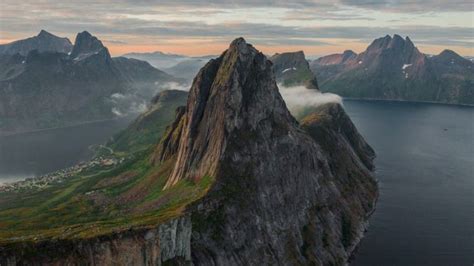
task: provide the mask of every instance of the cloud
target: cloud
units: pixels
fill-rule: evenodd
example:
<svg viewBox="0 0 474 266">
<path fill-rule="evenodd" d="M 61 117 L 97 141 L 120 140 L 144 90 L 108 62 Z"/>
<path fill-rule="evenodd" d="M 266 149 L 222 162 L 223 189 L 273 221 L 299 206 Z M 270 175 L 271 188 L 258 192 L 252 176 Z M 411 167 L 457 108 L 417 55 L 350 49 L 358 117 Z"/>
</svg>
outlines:
<svg viewBox="0 0 474 266">
<path fill-rule="evenodd" d="M 227 43 L 235 37 L 243 36 L 255 45 L 276 46 L 335 46 L 344 44 L 327 39 L 343 39 L 367 43 L 378 37 L 396 33 L 409 36 L 415 41 L 420 40 L 423 44 L 434 45 L 448 44 L 448 40 L 453 45 L 469 48 L 473 40 L 472 11 L 472 1 L 460 0 L 449 1 L 429 0 L 329 0 L 317 1 L 305 0 L 287 1 L 257 0 L 253 1 L 217 0 L 207 1 L 205 6 L 198 0 L 161 1 L 155 0 L 145 0 L 59 1 L 48 0 L 36 1 L 29 0 L 23 1 L 3 0 L 0 15 L 0 36 L 4 39 L 12 39 L 25 38 L 37 34 L 42 27 L 59 35 L 74 36 L 76 32 L 87 30 L 104 40 L 112 46 L 155 45 L 173 45 L 183 40 L 216 44 Z"/>
<path fill-rule="evenodd" d="M 298 113 L 302 111 L 307 107 L 314 107 L 322 105 L 328 103 L 337 103 L 342 104 L 342 98 L 336 94 L 328 93 L 321 93 L 320 91 L 309 89 L 303 86 L 285 87 L 280 84 L 279 86 L 280 90 L 279 90 L 288 107 L 290 111 L 294 114 Z"/>
<path fill-rule="evenodd" d="M 354 6 L 366 9 L 379 10 L 383 10 L 395 12 L 421 13 L 436 12 L 457 11 L 468 12 L 473 10 L 473 4 L 471 0 L 452 0 L 448 1 L 432 0 L 361 0 L 341 0 L 340 3 L 345 5 Z"/>
<path fill-rule="evenodd" d="M 119 117 L 123 117 L 132 115 L 136 115 L 144 112 L 147 108 L 147 102 L 144 98 L 139 96 L 135 94 L 127 94 L 115 93 L 110 96 L 108 100 L 111 105 L 111 112 Z"/>
<path fill-rule="evenodd" d="M 162 90 L 176 90 L 185 91 L 189 91 L 190 87 L 190 84 L 186 84 L 174 82 L 168 82 L 161 85 Z"/>
</svg>

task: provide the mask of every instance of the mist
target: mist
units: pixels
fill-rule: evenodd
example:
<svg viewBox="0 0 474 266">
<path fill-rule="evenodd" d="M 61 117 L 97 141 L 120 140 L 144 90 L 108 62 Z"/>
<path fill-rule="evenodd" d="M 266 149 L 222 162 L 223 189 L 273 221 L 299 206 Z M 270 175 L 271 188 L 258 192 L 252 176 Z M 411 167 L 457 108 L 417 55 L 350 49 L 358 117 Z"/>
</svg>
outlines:
<svg viewBox="0 0 474 266">
<path fill-rule="evenodd" d="M 322 93 L 319 91 L 311 89 L 307 89 L 306 87 L 302 86 L 286 87 L 279 83 L 280 93 L 285 101 L 288 108 L 293 114 L 297 114 L 307 107 L 316 107 L 328 103 L 338 103 L 342 105 L 342 98 L 338 95 L 331 93 Z"/>
<path fill-rule="evenodd" d="M 171 82 L 167 82 L 160 86 L 164 89 L 162 90 L 176 90 L 185 91 L 189 91 L 191 84 L 183 83 Z"/>
</svg>

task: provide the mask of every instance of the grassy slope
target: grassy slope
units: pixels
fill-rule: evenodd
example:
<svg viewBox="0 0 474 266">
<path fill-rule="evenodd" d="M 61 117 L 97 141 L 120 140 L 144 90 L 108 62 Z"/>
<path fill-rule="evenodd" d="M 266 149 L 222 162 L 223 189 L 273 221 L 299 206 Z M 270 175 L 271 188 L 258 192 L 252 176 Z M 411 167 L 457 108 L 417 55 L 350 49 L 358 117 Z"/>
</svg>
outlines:
<svg viewBox="0 0 474 266">
<path fill-rule="evenodd" d="M 149 153 L 140 153 L 120 166 L 113 168 L 92 169 L 79 174 L 65 181 L 52 184 L 45 189 L 41 190 L 34 189 L 15 192 L 2 193 L 0 199 L 0 244 L 12 243 L 22 241 L 38 241 L 49 238 L 60 239 L 88 238 L 113 232 L 125 230 L 134 227 L 153 226 L 181 214 L 185 206 L 203 196 L 209 188 L 213 179 L 209 177 L 203 177 L 197 181 L 182 181 L 172 188 L 164 191 L 162 189 L 174 162 L 170 161 L 159 166 L 152 166 L 149 162 Z"/>
<path fill-rule="evenodd" d="M 128 128 L 117 134 L 106 145 L 117 153 L 127 153 L 141 151 L 147 149 L 152 144 L 156 144 L 163 134 L 167 126 L 174 120 L 176 107 L 186 105 L 187 93 L 175 91 L 169 91 L 169 93 L 164 92 L 156 104 L 149 110 L 138 117 Z"/>
<path fill-rule="evenodd" d="M 183 181 L 172 188 L 164 191 L 162 189 L 173 164 L 172 160 L 158 166 L 151 165 L 149 157 L 152 149 L 156 144 L 170 122 L 174 119 L 176 107 L 185 104 L 187 93 L 164 94 L 151 110 L 141 116 L 125 130 L 117 135 L 108 143 L 108 147 L 114 149 L 116 155 L 121 156 L 127 155 L 128 159 L 119 166 L 99 167 L 88 169 L 62 182 L 56 182 L 43 189 L 25 189 L 13 192 L 0 192 L 0 245 L 22 241 L 38 241 L 49 238 L 68 239 L 93 237 L 138 226 L 156 225 L 180 214 L 188 204 L 203 196 L 212 184 L 212 177 L 203 177 L 197 181 Z"/>
</svg>

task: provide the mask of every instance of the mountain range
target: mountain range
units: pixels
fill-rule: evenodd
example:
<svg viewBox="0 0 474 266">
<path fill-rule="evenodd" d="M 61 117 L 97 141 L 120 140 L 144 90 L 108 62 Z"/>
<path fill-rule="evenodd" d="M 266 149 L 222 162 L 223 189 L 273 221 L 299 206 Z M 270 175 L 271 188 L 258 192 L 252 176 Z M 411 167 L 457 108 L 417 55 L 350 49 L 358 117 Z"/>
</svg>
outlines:
<svg viewBox="0 0 474 266">
<path fill-rule="evenodd" d="M 0 264 L 100 265 L 345 265 L 356 247 L 367 225 L 367 219 L 374 209 L 378 191 L 373 174 L 375 153 L 358 132 L 340 104 L 333 103 L 319 106 L 298 122 L 290 113 L 279 91 L 271 61 L 242 38 L 237 38 L 220 57 L 210 60 L 198 73 L 187 96 L 186 105 L 177 108 L 166 131 L 147 149 L 122 157 L 121 163 L 85 166 L 66 179 L 54 178 L 37 187 L 11 188 L 0 192 Z M 153 106 L 125 131 L 140 135 L 144 128 L 157 129 L 148 122 L 158 119 L 153 114 L 164 101 L 180 102 L 183 94 L 179 92 L 167 92 L 154 99 Z"/>
<path fill-rule="evenodd" d="M 194 57 L 183 55 L 165 53 L 158 51 L 154 52 L 148 53 L 128 53 L 123 55 L 123 57 L 136 59 L 143 60 L 149 62 L 153 66 L 166 72 L 176 77 L 184 79 L 188 82 L 191 83 L 193 79 L 201 67 L 211 59 L 217 57 L 213 55 Z"/>
<path fill-rule="evenodd" d="M 474 63 L 450 50 L 445 50 L 438 55 L 431 56 L 421 53 L 408 37 L 404 39 L 398 35 L 391 36 L 387 35 L 372 42 L 365 51 L 359 54 L 349 50 L 342 53 L 325 56 L 310 62 L 311 69 L 317 74 L 321 90 L 327 92 L 332 92 L 345 97 L 354 98 L 392 100 L 420 101 L 456 104 L 474 104 Z"/>
<path fill-rule="evenodd" d="M 97 120 L 108 119 L 133 113 L 139 113 L 146 108 L 146 104 L 156 93 L 164 83 L 183 81 L 152 67 L 147 62 L 125 58 L 112 58 L 107 48 L 95 37 L 85 31 L 77 35 L 74 45 L 69 45 L 69 40 L 57 37 L 43 30 L 35 37 L 0 46 L 0 132 L 7 133 L 63 126 Z"/>
</svg>

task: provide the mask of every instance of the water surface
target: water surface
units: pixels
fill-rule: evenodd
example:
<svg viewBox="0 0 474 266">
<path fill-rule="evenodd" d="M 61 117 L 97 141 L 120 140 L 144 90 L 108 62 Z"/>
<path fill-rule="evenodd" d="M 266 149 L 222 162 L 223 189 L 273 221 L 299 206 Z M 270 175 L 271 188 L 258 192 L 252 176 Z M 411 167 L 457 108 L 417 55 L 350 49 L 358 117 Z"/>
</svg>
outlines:
<svg viewBox="0 0 474 266">
<path fill-rule="evenodd" d="M 357 101 L 346 101 L 344 106 L 359 130 L 376 151 L 377 177 L 380 183 L 380 196 L 376 211 L 370 220 L 370 226 L 352 265 L 360 266 L 365 265 L 473 265 L 474 261 L 474 107 L 453 106 L 419 103 Z"/>
<path fill-rule="evenodd" d="M 129 119 L 121 119 L 84 124 L 70 127 L 40 131 L 0 137 L 0 183 L 11 182 L 48 173 L 71 166 L 83 160 L 88 160 L 93 155 L 93 151 L 89 147 L 94 144 L 99 144 L 103 143 L 114 134 L 118 132 L 129 123 Z"/>
<path fill-rule="evenodd" d="M 357 266 L 368 265 L 474 265 L 474 108 L 443 105 L 394 102 L 345 101 L 345 108 L 361 133 L 377 152 L 377 177 L 380 183 L 380 196 L 376 211 L 370 221 L 370 227 L 352 264 Z M 110 121 L 67 128 L 24 134 L 0 138 L 0 182 L 42 174 L 72 165 L 91 156 L 92 152 L 88 149 L 89 145 L 102 143 L 126 125 L 128 121 Z"/>
</svg>

